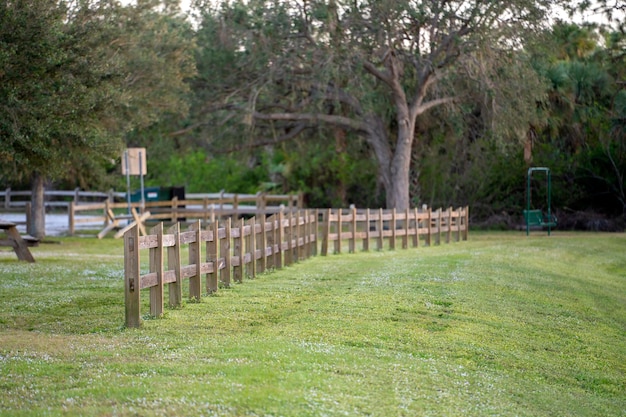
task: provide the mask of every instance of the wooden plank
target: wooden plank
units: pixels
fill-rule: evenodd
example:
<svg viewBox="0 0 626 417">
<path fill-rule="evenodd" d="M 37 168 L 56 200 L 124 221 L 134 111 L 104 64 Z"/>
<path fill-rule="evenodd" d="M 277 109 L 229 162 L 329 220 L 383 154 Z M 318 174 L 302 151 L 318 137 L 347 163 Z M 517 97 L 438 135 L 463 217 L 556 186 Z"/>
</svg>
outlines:
<svg viewBox="0 0 626 417">
<path fill-rule="evenodd" d="M 163 277 L 164 267 L 163 263 L 164 259 L 162 240 L 163 236 L 163 223 L 159 223 L 150 230 L 150 234 L 155 234 L 157 238 L 157 247 L 150 249 L 149 256 L 149 264 L 150 272 L 156 274 L 156 285 L 150 288 L 150 315 L 154 317 L 162 317 L 164 310 L 164 296 Z"/>
<path fill-rule="evenodd" d="M 172 272 L 174 276 L 174 281 L 169 281 L 168 289 L 169 291 L 169 305 L 172 307 L 180 307 L 182 304 L 182 279 L 181 264 L 180 241 L 180 224 L 176 223 L 168 229 L 168 234 L 173 235 L 173 245 L 167 248 L 168 272 Z M 166 281 L 164 276 L 164 282 Z"/>
<path fill-rule="evenodd" d="M 141 323 L 140 312 L 140 291 L 141 285 L 140 270 L 139 235 L 137 228 L 130 228 L 124 235 L 124 266 L 125 288 L 125 323 L 126 327 L 133 328 L 140 327 Z"/>
<path fill-rule="evenodd" d="M 275 235 L 275 239 L 274 244 L 275 245 L 274 252 L 274 267 L 280 270 L 283 266 L 283 250 L 284 228 L 283 230 L 284 222 L 284 212 L 281 210 L 278 214 L 275 225 L 275 229 L 274 231 Z"/>
<path fill-rule="evenodd" d="M 383 250 L 384 240 L 384 232 L 383 213 L 383 209 L 379 207 L 377 226 L 378 231 L 377 248 L 378 252 Z"/>
<path fill-rule="evenodd" d="M 256 217 L 252 217 L 248 220 L 248 224 L 250 229 L 250 233 L 247 240 L 246 247 L 248 251 L 251 255 L 251 259 L 250 263 L 247 268 L 247 273 L 249 277 L 254 278 L 256 277 L 257 263 L 256 242 L 257 238 Z"/>
<path fill-rule="evenodd" d="M 432 209 L 429 207 L 427 212 L 428 216 L 426 222 L 427 220 L 427 225 L 428 233 L 427 231 L 426 244 L 431 247 L 432 241 Z"/>
<path fill-rule="evenodd" d="M 323 225 L 322 238 L 321 256 L 327 256 L 328 252 L 329 241 L 330 229 L 330 223 L 331 211 L 332 210 L 328 209 L 324 211 Z"/>
<path fill-rule="evenodd" d="M 206 242 L 206 257 L 208 262 L 212 263 L 213 267 L 211 272 L 206 275 L 206 286 L 208 294 L 214 293 L 218 291 L 218 274 L 219 266 L 218 262 L 219 258 L 218 254 L 219 226 L 218 222 L 214 220 L 209 227 L 212 229 L 211 237 Z"/>
<path fill-rule="evenodd" d="M 201 301 L 201 273 L 200 269 L 201 259 L 201 241 L 200 237 L 201 231 L 201 224 L 199 220 L 190 226 L 190 231 L 194 232 L 196 236 L 195 240 L 189 244 L 189 264 L 195 266 L 195 274 L 189 277 L 189 295 L 190 299 L 194 299 L 197 301 Z"/>
<path fill-rule="evenodd" d="M 266 238 L 265 243 L 262 250 L 264 254 L 266 261 L 266 269 L 271 269 L 275 268 L 274 247 L 275 234 L 274 233 L 274 223 L 276 215 L 273 215 L 268 218 L 266 218 L 263 224 L 263 228 L 266 232 Z"/>
<path fill-rule="evenodd" d="M 148 211 L 147 211 L 142 214 L 141 215 L 136 217 L 135 220 L 123 228 L 114 235 L 115 238 L 119 238 L 123 236 L 125 232 L 136 225 L 138 226 L 138 229 L 143 231 L 141 234 L 146 235 L 145 229 L 143 225 L 143 222 L 148 219 L 151 215 L 152 214 Z"/>
<path fill-rule="evenodd" d="M 105 222 L 106 224 L 103 230 L 102 230 L 97 234 L 98 239 L 102 239 L 109 232 L 114 229 L 120 227 L 119 222 L 122 219 L 116 218 L 112 210 L 109 208 L 105 210 L 106 214 Z"/>
<path fill-rule="evenodd" d="M 225 287 L 230 287 L 231 275 L 231 219 L 230 217 L 226 219 L 224 231 L 224 238 L 220 240 L 220 261 L 223 262 L 223 267 L 220 271 L 220 280 Z"/>
<path fill-rule="evenodd" d="M 243 262 L 242 255 L 244 252 L 243 232 L 244 224 L 245 219 L 241 218 L 237 222 L 236 226 L 232 229 L 233 245 L 233 256 L 231 262 L 233 269 L 233 278 L 235 282 L 240 283 L 243 281 Z"/>
<path fill-rule="evenodd" d="M 349 253 L 355 253 L 356 251 L 356 243 L 357 223 L 356 208 L 354 205 L 351 207 L 350 220 L 350 234 L 351 236 L 349 240 Z"/>
<path fill-rule="evenodd" d="M 256 244 L 256 248 L 261 251 L 261 255 L 257 264 L 257 273 L 263 273 L 267 268 L 267 257 L 265 254 L 265 250 L 268 244 L 267 241 L 266 219 L 266 215 L 262 213 L 260 220 L 260 234 L 256 236 L 258 239 Z"/>
<path fill-rule="evenodd" d="M 412 234 L 413 247 L 418 247 L 419 245 L 419 216 L 418 209 L 414 207 L 413 211 L 414 221 L 414 230 Z"/>
</svg>

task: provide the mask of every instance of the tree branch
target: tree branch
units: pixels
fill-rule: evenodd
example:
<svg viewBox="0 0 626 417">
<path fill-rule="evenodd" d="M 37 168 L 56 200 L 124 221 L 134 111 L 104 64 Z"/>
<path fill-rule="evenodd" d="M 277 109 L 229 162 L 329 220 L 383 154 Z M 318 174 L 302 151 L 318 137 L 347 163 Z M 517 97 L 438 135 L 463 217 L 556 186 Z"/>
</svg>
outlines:
<svg viewBox="0 0 626 417">
<path fill-rule="evenodd" d="M 371 74 L 388 85 L 393 88 L 393 84 L 391 79 L 389 75 L 384 73 L 376 68 L 372 63 L 368 61 L 364 61 L 363 64 L 364 68 Z"/>
<path fill-rule="evenodd" d="M 264 138 L 256 140 L 252 143 L 237 146 L 225 149 L 218 149 L 212 148 L 211 151 L 216 154 L 224 154 L 236 152 L 246 149 L 258 148 L 264 146 L 277 144 L 283 142 L 294 139 L 308 127 L 307 123 L 300 123 L 291 130 L 285 134 L 277 137 L 269 138 Z"/>
<path fill-rule="evenodd" d="M 458 98 L 455 97 L 445 97 L 441 98 L 428 101 L 428 102 L 417 105 L 414 103 L 411 109 L 412 114 L 417 117 L 425 112 L 430 109 L 438 106 L 444 104 L 452 102 Z"/>
<path fill-rule="evenodd" d="M 356 131 L 365 133 L 369 132 L 369 128 L 364 122 L 352 119 L 347 117 L 335 115 L 308 113 L 274 113 L 266 114 L 257 112 L 253 112 L 252 115 L 255 119 L 261 120 L 284 121 L 304 121 L 312 123 L 324 122 L 332 125 L 341 126 Z"/>
</svg>

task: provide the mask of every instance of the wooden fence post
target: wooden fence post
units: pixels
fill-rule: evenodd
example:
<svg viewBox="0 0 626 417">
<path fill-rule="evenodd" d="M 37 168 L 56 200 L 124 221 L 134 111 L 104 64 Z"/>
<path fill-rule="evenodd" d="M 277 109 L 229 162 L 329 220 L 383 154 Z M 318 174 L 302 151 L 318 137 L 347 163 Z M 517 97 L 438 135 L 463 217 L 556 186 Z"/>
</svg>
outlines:
<svg viewBox="0 0 626 417">
<path fill-rule="evenodd" d="M 243 255 L 244 251 L 243 247 L 244 219 L 242 218 L 238 220 L 238 221 L 233 234 L 233 279 L 240 284 L 243 280 L 243 264 L 244 266 Z"/>
<path fill-rule="evenodd" d="M 437 212 L 437 245 L 441 245 L 442 225 L 442 209 L 438 207 Z"/>
<path fill-rule="evenodd" d="M 383 213 L 383 209 L 379 207 L 379 210 L 377 222 L 378 232 L 377 248 L 378 252 L 383 250 L 384 242 L 384 230 Z"/>
<path fill-rule="evenodd" d="M 231 275 L 231 217 L 227 217 L 225 224 L 225 235 L 224 239 L 220 240 L 220 258 L 223 259 L 223 269 L 220 270 L 220 280 L 225 287 L 230 287 Z"/>
<path fill-rule="evenodd" d="M 275 261 L 274 266 L 277 269 L 281 269 L 283 266 L 282 254 L 283 250 L 284 232 L 283 226 L 284 220 L 284 212 L 281 208 L 281 210 L 278 214 L 277 222 L 277 226 L 275 230 L 276 235 L 275 245 L 277 245 L 277 249 L 274 253 L 275 257 Z"/>
<path fill-rule="evenodd" d="M 299 208 L 296 214 L 296 262 L 299 262 L 307 257 L 304 254 L 306 253 L 306 243 L 305 222 L 304 211 Z M 302 241 L 302 243 L 299 242 Z"/>
<path fill-rule="evenodd" d="M 457 232 L 455 238 L 456 242 L 460 242 L 461 240 L 461 218 L 462 208 L 458 207 L 454 212 L 456 231 Z"/>
<path fill-rule="evenodd" d="M 406 250 L 408 247 L 409 228 L 410 218 L 409 213 L 409 209 L 408 207 L 405 211 L 404 216 L 405 216 L 404 223 L 404 234 L 402 238 L 402 248 Z"/>
<path fill-rule="evenodd" d="M 342 220 L 342 211 L 343 211 L 340 207 L 337 211 L 337 238 L 334 243 L 335 247 L 335 254 L 341 254 L 342 244 L 342 231 L 343 227 Z"/>
<path fill-rule="evenodd" d="M 467 240 L 469 236 L 469 206 L 465 206 L 465 220 L 463 225 L 464 227 L 463 232 L 463 240 Z"/>
<path fill-rule="evenodd" d="M 206 248 L 206 252 L 207 262 L 212 263 L 212 272 L 208 273 L 206 277 L 206 286 L 208 294 L 214 293 L 218 291 L 218 278 L 220 267 L 219 255 L 218 251 L 219 245 L 219 225 L 217 221 L 211 223 L 208 227 L 212 233 L 212 238 L 207 241 Z"/>
<path fill-rule="evenodd" d="M 312 257 L 316 255 L 316 237 L 317 231 L 316 227 L 317 221 L 317 210 L 307 210 L 308 230 L 307 228 L 308 244 L 308 257 Z"/>
<path fill-rule="evenodd" d="M 365 214 L 365 236 L 363 242 L 363 250 L 365 251 L 369 251 L 370 237 L 371 232 L 370 221 L 371 221 L 370 214 L 370 210 L 371 209 L 367 208 Z"/>
<path fill-rule="evenodd" d="M 169 296 L 169 305 L 172 307 L 180 307 L 182 304 L 182 275 L 180 249 L 180 224 L 176 223 L 167 230 L 168 234 L 172 234 L 174 237 L 174 241 L 173 246 L 168 247 L 167 251 L 168 267 L 169 270 L 174 271 L 176 281 L 172 282 L 168 284 Z"/>
<path fill-rule="evenodd" d="M 286 222 L 284 234 L 284 238 L 286 246 L 283 261 L 285 267 L 293 263 L 294 263 L 293 256 L 293 241 L 292 243 L 293 235 L 293 211 L 290 209 L 288 212 Z"/>
<path fill-rule="evenodd" d="M 290 209 L 287 214 L 285 222 L 284 236 L 285 248 L 284 246 L 285 253 L 283 257 L 283 266 L 288 266 L 294 263 L 293 254 L 294 250 L 293 245 L 293 239 L 294 235 L 293 230 L 293 210 Z"/>
<path fill-rule="evenodd" d="M 256 269 L 257 273 L 263 273 L 267 268 L 267 254 L 266 249 L 268 245 L 267 242 L 266 224 L 267 220 L 265 214 L 262 214 L 260 220 L 260 234 L 256 235 L 256 248 L 261 251 L 260 257 L 257 264 Z"/>
<path fill-rule="evenodd" d="M 149 272 L 156 274 L 157 285 L 150 287 L 150 315 L 154 317 L 160 317 L 163 315 L 164 307 L 163 274 L 164 270 L 163 261 L 163 223 L 160 222 L 150 230 L 150 234 L 157 236 L 157 246 L 149 249 Z"/>
<path fill-rule="evenodd" d="M 416 206 L 413 210 L 414 220 L 414 224 L 415 232 L 413 236 L 412 237 L 413 243 L 413 247 L 418 247 L 419 245 L 419 212 Z"/>
<path fill-rule="evenodd" d="M 200 274 L 201 266 L 201 225 L 199 220 L 190 225 L 190 230 L 195 231 L 195 240 L 189 243 L 189 265 L 195 265 L 195 274 L 189 278 L 189 297 L 197 301 L 201 301 L 201 272 Z"/>
<path fill-rule="evenodd" d="M 323 221 L 322 239 L 321 254 L 323 256 L 327 256 L 328 252 L 329 241 L 330 227 L 330 219 L 331 209 L 325 209 L 323 216 L 324 216 Z"/>
<path fill-rule="evenodd" d="M 428 233 L 426 238 L 426 242 L 428 246 L 431 246 L 432 242 L 432 208 L 428 206 L 428 213 L 427 223 Z"/>
<path fill-rule="evenodd" d="M 75 232 L 75 202 L 71 201 L 69 205 L 68 213 L 68 217 L 69 235 L 73 236 Z"/>
<path fill-rule="evenodd" d="M 391 219 L 390 230 L 391 228 L 390 249 L 395 251 L 397 235 L 396 230 L 397 232 L 396 222 L 397 218 L 396 217 L 396 210 L 397 209 L 393 208 L 391 214 L 392 218 Z"/>
<path fill-rule="evenodd" d="M 124 266 L 125 288 L 125 327 L 134 328 L 140 327 L 141 323 L 140 310 L 140 265 L 139 242 L 139 235 L 138 228 L 135 226 L 127 231 L 124 235 Z"/>
<path fill-rule="evenodd" d="M 175 196 L 171 199 L 171 216 L 172 214 L 171 220 L 174 224 L 178 222 L 178 205 L 179 203 L 178 198 L 179 197 Z"/>
<path fill-rule="evenodd" d="M 248 221 L 250 232 L 246 241 L 246 247 L 250 255 L 250 261 L 246 271 L 249 277 L 254 278 L 256 277 L 257 263 L 257 258 L 256 241 L 257 237 L 256 228 L 256 217 L 252 216 Z"/>
<path fill-rule="evenodd" d="M 5 195 L 4 208 L 8 210 L 10 208 L 11 196 L 11 188 L 9 187 L 7 187 L 5 191 Z"/>
<path fill-rule="evenodd" d="M 276 220 L 277 215 L 274 214 L 267 218 L 263 224 L 263 228 L 265 229 L 265 233 L 266 239 L 264 244 L 265 262 L 265 269 L 271 269 L 276 268 L 276 265 L 274 255 L 274 249 L 275 239 L 276 235 L 274 231 L 275 230 L 274 223 Z M 269 226 L 269 230 L 267 229 Z"/>
<path fill-rule="evenodd" d="M 351 232 L 351 236 L 349 240 L 349 252 L 351 253 L 355 253 L 356 251 L 356 245 L 357 223 L 357 218 L 356 220 L 357 211 L 355 205 L 351 205 L 350 209 L 351 215 L 351 228 L 350 226 Z"/>
</svg>

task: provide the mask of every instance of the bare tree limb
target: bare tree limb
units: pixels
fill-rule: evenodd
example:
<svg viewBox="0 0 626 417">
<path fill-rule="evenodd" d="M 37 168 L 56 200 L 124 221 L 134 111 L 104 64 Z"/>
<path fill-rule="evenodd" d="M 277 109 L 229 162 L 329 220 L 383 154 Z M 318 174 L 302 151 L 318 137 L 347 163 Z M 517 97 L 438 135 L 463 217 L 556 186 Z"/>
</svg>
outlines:
<svg viewBox="0 0 626 417">
<path fill-rule="evenodd" d="M 272 113 L 268 114 L 256 112 L 252 114 L 255 119 L 261 120 L 286 121 L 304 121 L 312 123 L 322 122 L 338 126 L 341 126 L 352 130 L 364 133 L 370 132 L 368 126 L 362 121 L 352 119 L 348 117 L 333 115 L 313 113 Z"/>
</svg>

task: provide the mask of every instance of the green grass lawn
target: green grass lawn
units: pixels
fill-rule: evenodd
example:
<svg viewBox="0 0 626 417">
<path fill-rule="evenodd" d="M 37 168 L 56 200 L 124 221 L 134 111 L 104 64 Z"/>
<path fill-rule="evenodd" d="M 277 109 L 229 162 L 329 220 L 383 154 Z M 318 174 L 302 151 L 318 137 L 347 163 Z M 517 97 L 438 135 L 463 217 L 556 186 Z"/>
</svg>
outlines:
<svg viewBox="0 0 626 417">
<path fill-rule="evenodd" d="M 90 415 L 128 416 L 626 416 L 626 234 L 553 233 L 552 237 L 537 233 L 528 237 L 520 233 L 472 233 L 468 242 L 414 249 L 317 257 L 222 290 L 198 303 L 187 302 L 182 309 L 167 310 L 164 319 L 145 318 L 142 329 L 124 329 L 122 240 L 86 238 L 59 238 L 60 244 L 45 244 L 33 249 L 37 264 L 19 263 L 12 252 L 0 251 L 0 416 Z M 147 313 L 148 291 L 141 295 Z"/>
</svg>

